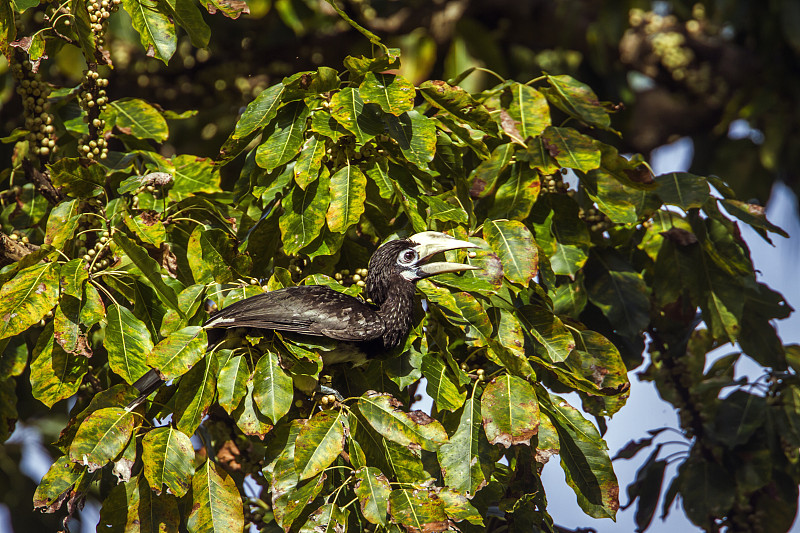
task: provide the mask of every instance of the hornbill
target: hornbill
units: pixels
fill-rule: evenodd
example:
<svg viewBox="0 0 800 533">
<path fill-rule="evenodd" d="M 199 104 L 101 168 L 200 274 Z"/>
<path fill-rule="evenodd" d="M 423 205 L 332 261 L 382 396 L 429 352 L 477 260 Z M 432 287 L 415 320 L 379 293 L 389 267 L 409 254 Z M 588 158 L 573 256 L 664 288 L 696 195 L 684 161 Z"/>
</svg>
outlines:
<svg viewBox="0 0 800 533">
<path fill-rule="evenodd" d="M 204 325 L 207 330 L 244 327 L 317 336 L 342 341 L 337 349 L 322 353 L 324 365 L 348 361 L 362 362 L 365 358 L 390 350 L 404 341 L 412 326 L 415 282 L 437 274 L 477 269 L 469 264 L 427 261 L 437 253 L 456 249 L 479 248 L 476 244 L 456 239 L 443 233 L 426 231 L 407 238 L 390 241 L 382 245 L 370 259 L 365 283 L 367 293 L 374 304 L 336 291 L 328 287 L 316 285 L 290 287 L 250 297 L 231 304 L 212 316 Z M 131 410 L 164 382 L 154 368 L 133 384 L 142 395 L 127 407 Z"/>
</svg>

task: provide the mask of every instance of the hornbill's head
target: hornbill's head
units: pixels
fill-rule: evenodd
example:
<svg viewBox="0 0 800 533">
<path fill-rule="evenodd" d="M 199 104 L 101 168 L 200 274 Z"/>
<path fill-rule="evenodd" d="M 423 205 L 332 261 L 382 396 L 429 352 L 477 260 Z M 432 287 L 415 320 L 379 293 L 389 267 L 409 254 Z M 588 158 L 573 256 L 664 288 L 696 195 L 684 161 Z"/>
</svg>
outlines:
<svg viewBox="0 0 800 533">
<path fill-rule="evenodd" d="M 458 240 L 441 232 L 426 231 L 414 235 L 408 238 L 390 241 L 381 246 L 373 255 L 369 262 L 368 274 L 365 281 L 368 295 L 377 305 L 381 305 L 387 298 L 391 285 L 398 283 L 412 284 L 417 281 L 437 274 L 476 269 L 480 268 L 467 264 L 443 262 L 428 262 L 428 260 L 438 253 L 451 250 L 469 248 L 479 248 L 479 246 L 466 241 Z"/>
</svg>

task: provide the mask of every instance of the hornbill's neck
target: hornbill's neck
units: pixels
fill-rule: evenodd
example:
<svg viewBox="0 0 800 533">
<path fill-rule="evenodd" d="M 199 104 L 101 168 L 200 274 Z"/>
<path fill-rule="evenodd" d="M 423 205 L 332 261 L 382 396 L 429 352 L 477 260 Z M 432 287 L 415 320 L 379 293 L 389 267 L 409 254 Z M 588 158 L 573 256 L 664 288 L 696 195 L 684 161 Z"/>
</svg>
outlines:
<svg viewBox="0 0 800 533">
<path fill-rule="evenodd" d="M 406 337 L 411 328 L 413 320 L 413 310 L 415 290 L 414 284 L 404 279 L 398 273 L 392 273 L 385 292 L 381 294 L 380 301 L 373 300 L 379 307 L 378 315 L 384 320 L 385 330 L 383 337 L 384 349 L 390 349 L 400 344 Z"/>
</svg>

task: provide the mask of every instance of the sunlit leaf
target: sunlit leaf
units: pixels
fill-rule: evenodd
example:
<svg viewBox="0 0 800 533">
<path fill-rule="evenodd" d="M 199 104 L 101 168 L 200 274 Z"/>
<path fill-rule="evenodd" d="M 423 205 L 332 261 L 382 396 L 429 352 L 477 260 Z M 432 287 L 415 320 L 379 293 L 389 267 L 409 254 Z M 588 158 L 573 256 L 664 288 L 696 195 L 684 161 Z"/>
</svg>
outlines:
<svg viewBox="0 0 800 533">
<path fill-rule="evenodd" d="M 113 371 L 131 385 L 150 369 L 145 363 L 147 356 L 153 348 L 152 338 L 145 324 L 134 316 L 130 310 L 117 304 L 113 304 L 108 307 L 107 314 L 108 323 L 105 333 L 104 345 L 108 353 L 109 365 Z"/>
<path fill-rule="evenodd" d="M 393 520 L 405 526 L 408 531 L 442 531 L 448 529 L 448 522 L 443 503 L 439 498 L 432 498 L 427 489 L 396 489 L 391 492 L 388 499 L 388 510 Z"/>
<path fill-rule="evenodd" d="M 463 493 L 470 497 L 486 485 L 489 479 L 493 463 L 490 453 L 490 448 L 482 428 L 482 416 L 480 403 L 476 397 L 472 396 L 465 401 L 457 429 L 448 442 L 444 444 L 438 449 L 437 454 L 447 486 Z"/>
<path fill-rule="evenodd" d="M 83 464 L 91 472 L 103 466 L 116 457 L 126 446 L 133 433 L 134 425 L 134 414 L 122 408 L 110 407 L 97 410 L 88 416 L 81 424 L 69 449 L 69 457 L 72 462 Z"/>
<path fill-rule="evenodd" d="M 295 186 L 284 201 L 285 210 L 279 222 L 285 253 L 290 254 L 296 253 L 308 245 L 319 236 L 326 219 L 326 213 L 330 202 L 329 181 L 321 178 L 307 186 L 305 190 Z"/>
<path fill-rule="evenodd" d="M 116 125 L 122 132 L 141 139 L 151 139 L 161 142 L 167 140 L 169 133 L 167 122 L 155 108 L 145 101 L 138 99 L 122 99 L 113 101 L 109 104 L 116 113 Z M 124 5 L 128 4 L 141 13 L 153 14 L 158 18 L 163 16 L 151 6 L 144 6 L 151 0 L 125 0 Z M 166 23 L 171 24 L 165 16 Z"/>
<path fill-rule="evenodd" d="M 270 172 L 279 166 L 293 159 L 299 152 L 303 144 L 303 133 L 305 129 L 305 124 L 309 111 L 308 107 L 302 102 L 292 102 L 279 109 L 273 123 L 272 129 L 266 139 L 258 148 L 256 152 L 256 164 Z"/>
<path fill-rule="evenodd" d="M 554 76 L 546 75 L 550 88 L 542 89 L 549 101 L 567 114 L 591 126 L 613 131 L 610 127 L 610 118 L 607 111 L 600 103 L 595 93 L 589 86 L 578 81 L 568 75 L 560 75 Z"/>
<path fill-rule="evenodd" d="M 355 472 L 356 480 L 354 491 L 358 497 L 362 514 L 371 523 L 376 524 L 385 525 L 387 516 L 388 504 L 388 499 L 391 489 L 389 482 L 385 475 L 378 468 L 367 466 L 361 468 Z"/>
<path fill-rule="evenodd" d="M 197 429 L 212 403 L 216 390 L 216 382 L 218 374 L 218 363 L 215 357 L 207 356 L 199 362 L 181 378 L 175 397 L 175 404 L 173 418 L 176 428 L 187 435 L 192 435 Z"/>
<path fill-rule="evenodd" d="M 158 370 L 163 379 L 170 380 L 180 376 L 189 371 L 193 365 L 203 357 L 207 347 L 206 331 L 201 326 L 189 326 L 173 333 L 156 345 L 147 357 L 147 365 Z"/>
<path fill-rule="evenodd" d="M 332 97 L 330 103 L 330 115 L 347 130 L 355 135 L 357 145 L 361 145 L 383 132 L 383 126 L 373 107 L 378 110 L 378 105 L 364 103 L 357 89 L 346 87 Z"/>
<path fill-rule="evenodd" d="M 57 263 L 45 263 L 32 266 L 21 271 L 10 281 L 4 284 L 0 290 L 0 317 L 2 321 L 0 328 L 0 339 L 12 336 L 22 332 L 32 325 L 38 322 L 56 305 L 59 288 L 58 267 Z"/>
<path fill-rule="evenodd" d="M 33 350 L 30 366 L 30 379 L 32 396 L 49 407 L 61 400 L 70 397 L 76 393 L 88 368 L 89 360 L 84 355 L 69 353 L 63 349 L 61 345 L 55 341 L 52 321 L 42 331 Z"/>
<path fill-rule="evenodd" d="M 193 446 L 188 436 L 172 427 L 155 428 L 147 433 L 142 441 L 142 457 L 144 474 L 150 486 L 160 494 L 164 486 L 171 493 L 179 497 L 183 496 L 188 490 L 195 470 L 193 462 L 195 457 Z"/>
<path fill-rule="evenodd" d="M 298 435 L 295 445 L 295 466 L 301 481 L 315 476 L 329 466 L 344 449 L 344 439 L 347 426 L 347 418 L 343 412 L 336 410 L 318 412 L 303 425 Z"/>
<path fill-rule="evenodd" d="M 178 533 L 181 520 L 177 497 L 164 493 L 159 496 L 152 490 L 144 476 L 140 476 L 137 480 L 118 484 L 112 488 L 102 505 L 98 527 L 106 531 L 135 533 L 149 531 L 157 531 L 167 533 Z"/>
<path fill-rule="evenodd" d="M 372 392 L 362 396 L 358 401 L 359 410 L 374 429 L 388 439 L 405 446 L 412 444 L 420 446 L 427 451 L 436 451 L 443 443 L 447 442 L 447 434 L 439 422 L 420 411 L 405 412 L 402 408 L 404 406 L 390 395 Z"/>
<path fill-rule="evenodd" d="M 192 507 L 187 519 L 187 528 L 190 533 L 213 532 L 213 533 L 228 532 L 228 533 L 241 531 L 244 527 L 244 521 L 242 499 L 234 479 L 223 469 L 219 467 L 212 460 L 206 460 L 204 464 L 198 468 L 192 479 Z"/>
<path fill-rule="evenodd" d="M 532 385 L 520 378 L 506 374 L 491 381 L 486 387 L 481 397 L 481 412 L 483 419 L 483 426 L 490 444 L 500 444 L 508 449 L 511 445 L 522 444 L 530 445 L 530 439 L 537 433 L 539 422 L 539 410 L 535 391 Z"/>
<path fill-rule="evenodd" d="M 523 141 L 543 133 L 546 127 L 551 125 L 549 107 L 543 94 L 530 86 L 514 82 L 507 90 L 510 95 L 508 109 L 508 113 L 518 124 L 518 129 Z"/>
<path fill-rule="evenodd" d="M 415 89 L 414 85 L 399 75 L 391 74 L 381 74 L 367 71 L 359 87 L 359 92 L 364 102 L 378 104 L 384 112 L 397 116 L 412 110 L 414 106 Z"/>
<path fill-rule="evenodd" d="M 531 233 L 521 222 L 505 220 L 487 220 L 484 224 L 484 238 L 501 260 L 505 276 L 512 281 L 526 286 L 536 275 L 538 271 L 538 263 L 537 250 Z"/>
<path fill-rule="evenodd" d="M 545 142 L 549 153 L 561 166 L 586 172 L 600 167 L 601 155 L 598 142 L 587 136 L 571 128 L 549 126 L 542 135 L 543 142 Z"/>
<path fill-rule="evenodd" d="M 436 148 L 436 141 L 435 124 L 433 120 L 413 110 L 396 117 L 387 117 L 386 121 L 388 134 L 396 141 L 406 159 L 423 171 L 428 170 L 428 163 L 433 160 Z"/>
<path fill-rule="evenodd" d="M 327 210 L 326 217 L 328 228 L 332 231 L 342 233 L 358 221 L 364 211 L 364 204 L 366 185 L 366 177 L 358 167 L 348 164 L 343 167 L 330 178 L 330 204 Z"/>
<path fill-rule="evenodd" d="M 269 418 L 274 424 L 287 413 L 291 405 L 293 397 L 293 387 L 292 380 L 281 367 L 277 354 L 271 351 L 264 354 L 256 364 L 253 377 L 254 383 L 253 397 L 261 412 Z"/>
</svg>

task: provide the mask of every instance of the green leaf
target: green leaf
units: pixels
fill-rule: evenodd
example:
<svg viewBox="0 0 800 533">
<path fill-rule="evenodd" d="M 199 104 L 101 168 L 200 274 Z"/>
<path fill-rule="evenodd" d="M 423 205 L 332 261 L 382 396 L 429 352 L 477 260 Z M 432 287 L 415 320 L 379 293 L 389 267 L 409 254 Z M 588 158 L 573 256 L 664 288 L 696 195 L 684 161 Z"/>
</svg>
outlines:
<svg viewBox="0 0 800 533">
<path fill-rule="evenodd" d="M 546 253 L 549 258 L 553 272 L 558 275 L 566 275 L 574 277 L 587 260 L 591 241 L 590 236 L 585 224 L 578 216 L 578 206 L 574 200 L 565 195 L 553 194 L 545 194 L 540 196 L 535 205 L 529 219 L 535 233 L 536 242 Z"/>
<path fill-rule="evenodd" d="M 596 416 L 612 416 L 624 406 L 628 396 L 629 383 L 626 366 L 618 350 L 614 344 L 599 333 L 588 330 L 572 330 L 575 343 L 575 349 L 566 361 L 567 365 L 575 372 L 594 384 L 604 394 L 613 393 L 609 396 L 583 395 L 583 410 Z"/>
<path fill-rule="evenodd" d="M 174 26 L 167 15 L 160 10 L 158 2 L 151 0 L 123 0 L 122 7 L 129 13 L 134 28 L 139 34 L 140 40 L 146 51 L 147 57 L 153 57 L 162 60 L 166 65 L 176 50 L 177 40 Z"/>
<path fill-rule="evenodd" d="M 288 104 L 278 110 L 272 129 L 267 138 L 257 149 L 255 159 L 257 164 L 269 172 L 295 158 L 303 144 L 303 136 L 309 111 L 308 107 L 302 101 L 296 101 Z"/>
<path fill-rule="evenodd" d="M 408 531 L 442 531 L 448 528 L 448 522 L 443 503 L 438 497 L 433 497 L 427 489 L 396 489 L 391 492 L 388 499 L 388 510 L 393 520 L 405 526 Z"/>
<path fill-rule="evenodd" d="M 564 361 L 575 347 L 575 341 L 560 319 L 554 315 L 552 311 L 542 306 L 536 305 L 525 305 L 519 309 L 517 316 L 529 332 L 544 347 L 551 362 L 559 362 Z"/>
<path fill-rule="evenodd" d="M 31 326 L 39 322 L 57 303 L 59 287 L 58 267 L 57 263 L 45 263 L 35 265 L 22 270 L 10 281 L 4 284 L 0 290 L 0 318 L 3 322 L 0 326 L 0 340 L 21 333 Z"/>
<path fill-rule="evenodd" d="M 152 211 L 144 211 L 132 217 L 126 212 L 123 216 L 123 221 L 128 228 L 141 240 L 145 243 L 153 247 L 158 249 L 166 239 L 166 231 L 163 224 L 156 213 Z"/>
<path fill-rule="evenodd" d="M 301 428 L 295 444 L 295 453 L 294 457 L 296 470 L 299 474 L 300 481 L 311 478 L 323 471 L 335 460 L 344 449 L 345 432 L 348 426 L 346 415 L 342 411 L 334 410 L 320 411 L 309 419 Z"/>
<path fill-rule="evenodd" d="M 524 142 L 530 137 L 534 137 L 543 133 L 546 127 L 551 125 L 549 107 L 543 94 L 530 86 L 518 83 L 513 83 L 505 90 L 510 94 L 508 112 L 512 119 L 519 124 L 518 129 Z"/>
<path fill-rule="evenodd" d="M 379 469 L 369 466 L 361 468 L 355 472 L 356 482 L 354 487 L 354 491 L 359 500 L 362 515 L 371 523 L 381 525 L 386 525 L 387 521 L 388 503 L 388 499 L 391 489 L 389 482 L 385 475 Z"/>
<path fill-rule="evenodd" d="M 105 332 L 104 345 L 108 353 L 109 365 L 114 372 L 125 380 L 128 384 L 132 384 L 149 370 L 145 363 L 147 355 L 152 349 L 153 345 L 150 333 L 145 324 L 134 316 L 131 310 L 113 303 L 108 308 L 107 318 L 108 324 Z"/>
<path fill-rule="evenodd" d="M 50 173 L 50 177 L 54 186 L 57 187 L 70 196 L 77 198 L 93 197 L 100 193 L 105 182 L 105 168 L 100 164 L 80 158 L 63 158 L 48 166 Z"/>
<path fill-rule="evenodd" d="M 607 111 L 600 103 L 596 95 L 589 86 L 578 81 L 568 75 L 552 76 L 548 74 L 546 79 L 552 88 L 542 89 L 549 101 L 569 115 L 589 125 L 610 131 L 615 131 L 610 126 L 610 118 Z"/>
<path fill-rule="evenodd" d="M 207 48 L 211 35 L 211 31 L 208 25 L 204 21 L 200 10 L 195 0 L 166 0 L 171 12 L 170 15 L 177 23 L 182 28 L 189 34 L 192 44 L 196 48 Z"/>
<path fill-rule="evenodd" d="M 167 122 L 155 108 L 145 101 L 138 99 L 122 99 L 113 101 L 109 104 L 116 113 L 116 125 L 123 133 L 128 134 L 140 139 L 152 139 L 159 142 L 167 141 L 169 133 Z M 126 3 L 141 5 L 141 0 L 125 0 Z M 157 13 L 151 8 L 147 8 L 149 12 Z M 151 0 L 143 0 L 147 3 Z"/>
<path fill-rule="evenodd" d="M 659 188 L 655 191 L 665 204 L 674 205 L 686 211 L 692 208 L 701 208 L 710 195 L 710 190 L 708 182 L 705 178 L 685 172 L 674 172 L 666 174 L 654 178 Z"/>
<path fill-rule="evenodd" d="M 436 148 L 436 128 L 433 120 L 413 110 L 396 117 L 390 116 L 386 118 L 387 130 L 390 137 L 396 141 L 407 160 L 423 171 L 429 171 L 428 164 L 433 160 Z"/>
<path fill-rule="evenodd" d="M 235 277 L 245 275 L 250 266 L 247 257 L 238 253 L 236 240 L 230 233 L 219 228 L 210 228 L 198 224 L 193 231 L 189 239 L 187 254 L 195 282 L 201 284 L 207 284 L 212 282 L 225 283 L 232 281 Z"/>
<path fill-rule="evenodd" d="M 282 83 L 278 83 L 260 92 L 256 98 L 248 104 L 245 110 L 237 123 L 234 132 L 230 135 L 234 139 L 243 139 L 265 127 L 275 116 L 279 107 L 282 103 L 281 97 L 285 89 Z"/>
<path fill-rule="evenodd" d="M 395 74 L 367 72 L 358 89 L 360 95 L 365 103 L 377 103 L 383 111 L 392 115 L 399 116 L 406 112 L 410 112 L 414 106 L 415 90 L 414 85 L 401 76 Z"/>
<path fill-rule="evenodd" d="M 330 179 L 330 197 L 331 201 L 326 214 L 328 228 L 332 231 L 340 233 L 346 232 L 349 227 L 358 222 L 364 211 L 364 202 L 366 195 L 366 177 L 358 167 L 348 164 L 335 173 Z"/>
<path fill-rule="evenodd" d="M 144 476 L 140 476 L 137 480 L 132 480 L 126 483 L 121 483 L 112 488 L 107 498 L 103 501 L 98 528 L 112 533 L 155 531 L 167 533 L 178 533 L 181 520 L 177 499 L 173 496 L 168 494 L 157 495 L 148 485 Z"/>
<path fill-rule="evenodd" d="M 216 390 L 216 381 L 218 373 L 218 365 L 217 358 L 209 355 L 203 359 L 181 378 L 175 397 L 175 404 L 173 418 L 176 428 L 187 435 L 191 435 L 197 430 L 213 401 Z"/>
<path fill-rule="evenodd" d="M 151 285 L 161 296 L 166 303 L 182 317 L 185 318 L 184 312 L 181 309 L 176 295 L 173 289 L 162 280 L 160 273 L 161 268 L 155 260 L 150 257 L 145 250 L 131 240 L 120 231 L 116 231 L 113 236 L 113 239 L 140 270 Z"/>
<path fill-rule="evenodd" d="M 517 156 L 518 159 L 527 161 L 530 167 L 539 171 L 544 175 L 551 175 L 560 170 L 560 166 L 551 151 L 552 145 L 545 140 L 543 136 L 538 136 L 528 140 L 526 144 L 527 150 L 524 152 L 519 152 Z"/>
<path fill-rule="evenodd" d="M 619 334 L 625 336 L 635 336 L 640 334 L 650 322 L 650 303 L 647 286 L 641 274 L 637 272 L 622 258 L 608 254 L 596 255 L 602 266 L 602 273 L 587 288 L 589 300 L 601 310 L 611 323 Z"/>
<path fill-rule="evenodd" d="M 501 260 L 505 277 L 511 281 L 527 286 L 530 281 L 535 277 L 538 271 L 538 261 L 537 248 L 531 233 L 520 221 L 498 220 L 487 220 L 484 224 L 483 231 L 484 239 Z"/>
<path fill-rule="evenodd" d="M 217 387 L 218 391 L 218 403 L 231 415 L 241 402 L 247 391 L 247 383 L 250 373 L 245 357 L 241 355 L 237 355 L 232 357 L 222 364 L 220 369 Z"/>
<path fill-rule="evenodd" d="M 32 353 L 32 360 L 30 366 L 30 372 L 31 392 L 34 397 L 49 407 L 61 400 L 70 397 L 76 393 L 88 368 L 88 358 L 81 354 L 74 354 L 66 352 L 59 343 L 55 342 L 53 323 L 49 322 L 45 327 L 38 338 Z"/>
<path fill-rule="evenodd" d="M 186 373 L 203 357 L 207 347 L 206 331 L 200 326 L 189 326 L 173 333 L 156 345 L 146 358 L 148 366 L 157 369 L 161 377 L 166 381 L 172 380 Z"/>
<path fill-rule="evenodd" d="M 312 116 L 311 123 L 311 130 L 318 134 L 328 138 L 337 143 L 342 137 L 350 135 L 349 131 L 333 117 L 328 112 L 322 111 L 315 111 Z"/>
<path fill-rule="evenodd" d="M 220 192 L 220 177 L 219 168 L 209 159 L 186 154 L 174 155 L 169 162 L 174 180 L 172 187 L 169 191 L 169 200 L 179 201 L 195 193 L 215 193 Z"/>
<path fill-rule="evenodd" d="M 285 212 L 280 216 L 279 224 L 285 253 L 290 255 L 298 252 L 307 246 L 318 237 L 325 223 L 327 210 L 330 202 L 329 184 L 327 179 L 321 178 L 307 186 L 305 190 L 295 186 L 283 202 Z"/>
<path fill-rule="evenodd" d="M 81 217 L 79 200 L 73 199 L 74 200 L 64 201 L 53 207 L 48 217 L 44 243 L 52 246 L 56 249 L 62 249 L 65 243 L 73 237 L 78 226 Z"/>
<path fill-rule="evenodd" d="M 480 162 L 480 163 L 470 175 L 470 195 L 473 197 L 482 198 L 490 195 L 494 190 L 498 179 L 508 166 L 512 160 L 516 147 L 510 143 L 506 143 L 498 146 L 492 151 L 490 158 Z"/>
<path fill-rule="evenodd" d="M 332 503 L 326 503 L 310 514 L 306 522 L 298 533 L 309 533 L 345 531 L 348 523 L 348 514 L 347 510 L 339 507 Z"/>
<path fill-rule="evenodd" d="M 442 445 L 436 453 L 443 472 L 446 486 L 463 493 L 468 497 L 472 497 L 488 482 L 491 472 L 493 461 L 491 455 L 491 449 L 482 430 L 482 421 L 481 406 L 477 399 L 474 395 L 465 401 L 457 429 L 448 442 Z"/>
<path fill-rule="evenodd" d="M 746 223 L 762 234 L 766 239 L 765 230 L 778 234 L 785 238 L 789 238 L 789 235 L 781 228 L 769 222 L 766 217 L 766 209 L 762 206 L 731 199 L 719 200 L 727 212 Z M 767 242 L 771 241 L 767 238 Z"/>
<path fill-rule="evenodd" d="M 355 135 L 357 147 L 362 145 L 384 131 L 383 125 L 380 120 L 379 113 L 375 112 L 378 106 L 374 104 L 365 104 L 356 88 L 346 87 L 332 96 L 330 103 L 330 115 L 347 130 Z"/>
<path fill-rule="evenodd" d="M 511 167 L 508 177 L 498 188 L 494 198 L 494 202 L 489 212 L 489 219 L 506 219 L 522 221 L 527 218 L 541 191 L 541 181 L 538 173 L 526 165 L 515 163 Z"/>
<path fill-rule="evenodd" d="M 260 410 L 256 404 L 253 397 L 254 385 L 253 377 L 251 375 L 247 380 L 245 394 L 233 412 L 232 415 L 237 425 L 245 435 L 256 436 L 263 438 L 273 427 L 269 420 Z"/>
<path fill-rule="evenodd" d="M 558 433 L 560 448 L 561 465 L 565 473 L 567 483 L 576 494 L 578 503 L 585 513 L 595 518 L 614 518 L 619 507 L 619 487 L 605 444 L 594 425 L 587 421 L 579 412 L 560 397 L 547 393 L 541 386 L 537 386 L 540 409 L 544 411 L 553 423 Z"/>
<path fill-rule="evenodd" d="M 432 477 L 426 472 L 421 461 L 419 449 L 414 447 L 406 447 L 385 438 L 380 433 L 376 432 L 368 422 L 361 417 L 350 416 L 350 425 L 353 437 L 363 450 L 368 464 L 374 465 L 391 477 L 402 483 L 424 483 Z"/>
<path fill-rule="evenodd" d="M 242 14 L 249 14 L 250 12 L 248 5 L 244 2 L 236 0 L 206 0 L 205 4 L 204 4 L 208 11 L 213 14 L 219 11 L 225 16 L 232 19 L 237 19 Z"/>
<path fill-rule="evenodd" d="M 188 436 L 170 426 L 155 428 L 147 433 L 142 441 L 142 459 L 145 477 L 152 488 L 160 495 L 164 485 L 171 494 L 181 498 L 188 490 L 195 470 L 193 462 L 195 457 L 195 453 L 191 442 Z"/>
<path fill-rule="evenodd" d="M 122 452 L 133 434 L 135 418 L 133 413 L 118 407 L 110 407 L 97 410 L 88 416 L 81 424 L 69 448 L 69 460 L 86 466 L 88 471 L 92 472 L 104 466 Z"/>
<path fill-rule="evenodd" d="M 85 468 L 81 465 L 70 462 L 68 456 L 62 456 L 57 458 L 45 474 L 36 488 L 33 498 L 33 510 L 47 509 L 60 501 L 68 500 L 70 495 L 74 494 L 84 478 Z"/>
<path fill-rule="evenodd" d="M 466 397 L 466 392 L 459 390 L 458 386 L 448 372 L 444 363 L 437 357 L 431 356 L 423 357 L 421 371 L 427 382 L 426 392 L 434 401 L 438 410 L 443 410 L 454 411 L 460 408 L 463 404 Z"/>
<path fill-rule="evenodd" d="M 462 122 L 485 133 L 496 136 L 499 128 L 486 108 L 460 87 L 447 85 L 443 80 L 425 81 L 419 88 L 421 95 L 434 106 L 447 112 L 459 122 Z"/>
<path fill-rule="evenodd" d="M 414 445 L 431 452 L 436 451 L 443 443 L 447 442 L 447 434 L 439 422 L 431 418 L 422 411 L 414 411 L 407 413 L 401 409 L 404 405 L 389 394 L 383 393 L 369 392 L 359 398 L 358 403 L 359 410 L 372 427 L 386 438 L 404 446 Z"/>
<path fill-rule="evenodd" d="M 293 397 L 293 385 L 291 377 L 287 374 L 280 365 L 278 355 L 271 351 L 262 355 L 256 364 L 253 376 L 254 385 L 253 396 L 256 404 L 261 412 L 269 418 L 274 424 L 288 412 L 291 406 Z"/>
<path fill-rule="evenodd" d="M 542 135 L 543 141 L 546 145 L 549 152 L 561 166 L 587 172 L 600 167 L 601 159 L 601 152 L 597 141 L 571 128 L 549 126 Z"/>
<path fill-rule="evenodd" d="M 319 175 L 326 149 L 326 145 L 325 140 L 316 135 L 311 135 L 305 142 L 293 170 L 295 181 L 300 188 L 305 190 L 309 184 L 317 179 Z"/>
<path fill-rule="evenodd" d="M 192 502 L 191 511 L 187 519 L 187 528 L 190 533 L 202 533 L 211 532 L 215 533 L 226 532 L 230 533 L 242 531 L 245 523 L 243 513 L 242 497 L 234 479 L 212 461 L 207 459 L 204 464 L 198 468 L 192 479 Z"/>
<path fill-rule="evenodd" d="M 454 222 L 457 224 L 468 224 L 468 215 L 462 207 L 453 204 L 434 196 L 423 196 L 421 199 L 428 205 L 429 209 L 429 216 L 428 214 L 429 226 L 431 220 L 438 220 L 446 222 Z"/>
<path fill-rule="evenodd" d="M 457 491 L 448 488 L 444 488 L 437 492 L 438 497 L 443 501 L 446 513 L 453 521 L 458 522 L 465 520 L 474 525 L 483 527 L 485 525 L 482 517 L 479 511 L 473 506 L 465 495 Z"/>
<path fill-rule="evenodd" d="M 505 374 L 492 380 L 486 387 L 481 397 L 481 409 L 484 429 L 490 444 L 500 444 L 508 449 L 511 445 L 524 444 L 530 446 L 530 439 L 537 433 L 539 424 L 539 411 L 535 388 L 525 380 L 509 374 Z"/>
</svg>

